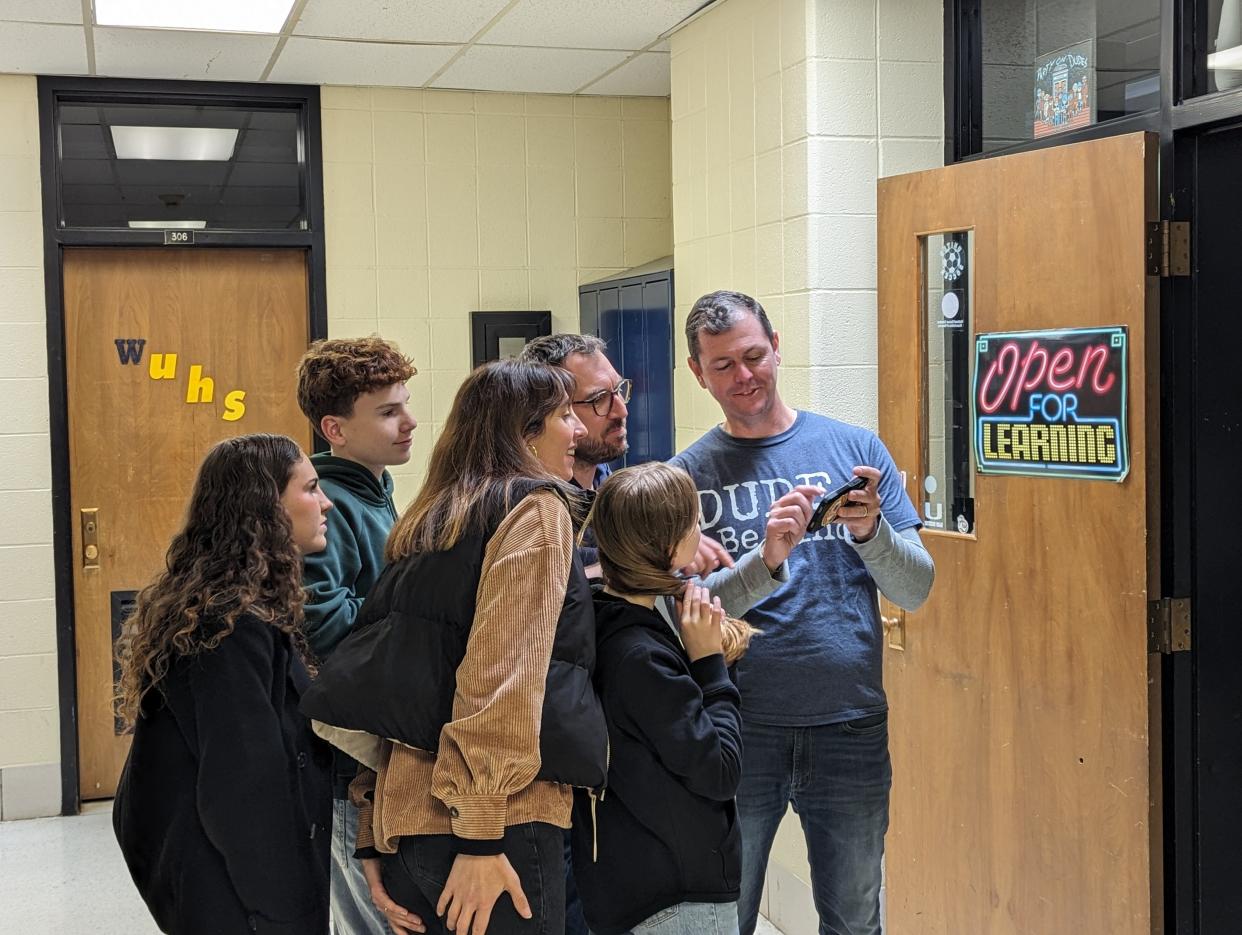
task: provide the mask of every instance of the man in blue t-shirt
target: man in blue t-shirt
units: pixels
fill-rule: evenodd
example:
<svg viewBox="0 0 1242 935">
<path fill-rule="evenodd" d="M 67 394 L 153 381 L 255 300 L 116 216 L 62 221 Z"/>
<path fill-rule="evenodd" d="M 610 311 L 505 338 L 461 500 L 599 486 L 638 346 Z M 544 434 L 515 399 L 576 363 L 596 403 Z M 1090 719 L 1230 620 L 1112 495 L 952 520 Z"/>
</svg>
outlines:
<svg viewBox="0 0 1242 935">
<path fill-rule="evenodd" d="M 690 369 L 721 407 L 725 421 L 671 461 L 689 471 L 699 489 L 703 530 L 736 556 L 760 542 L 769 505 L 797 485 L 818 484 L 828 491 L 859 475 L 869 481 L 839 513 L 838 522 L 804 538 L 789 556 L 790 580 L 744 616 L 762 631 L 738 666 L 742 697 L 744 761 L 737 801 L 743 844 L 743 877 L 739 907 L 742 935 L 754 932 L 770 848 L 782 817 L 791 802 L 802 822 L 810 859 L 813 893 L 823 935 L 879 935 L 879 894 L 891 779 L 877 590 L 905 609 L 915 610 L 928 595 L 934 574 L 932 560 L 919 539 L 919 520 L 886 447 L 872 432 L 783 404 L 777 388 L 781 344 L 759 302 L 738 292 L 715 292 L 697 300 L 686 321 Z"/>
</svg>

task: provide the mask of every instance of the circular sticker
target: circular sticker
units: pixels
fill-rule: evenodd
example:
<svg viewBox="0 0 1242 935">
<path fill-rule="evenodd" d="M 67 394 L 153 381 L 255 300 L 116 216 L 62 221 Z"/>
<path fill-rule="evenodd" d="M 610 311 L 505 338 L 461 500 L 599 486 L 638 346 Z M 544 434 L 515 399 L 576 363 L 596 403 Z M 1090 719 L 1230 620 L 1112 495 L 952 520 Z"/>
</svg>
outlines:
<svg viewBox="0 0 1242 935">
<path fill-rule="evenodd" d="M 926 492 L 930 495 L 934 494 L 938 488 L 938 481 L 934 476 L 928 475 L 924 481 L 924 487 Z"/>
<path fill-rule="evenodd" d="M 957 242 L 949 242 L 944 244 L 941 251 L 942 269 L 942 278 L 949 282 L 956 281 L 964 271 L 964 253 L 962 245 Z"/>
<path fill-rule="evenodd" d="M 959 533 L 964 535 L 970 533 L 970 527 L 969 523 L 964 515 L 958 514 L 956 521 L 956 526 Z"/>
<path fill-rule="evenodd" d="M 946 293 L 943 298 L 941 303 L 941 307 L 943 318 L 952 320 L 956 318 L 960 309 L 960 304 L 957 295 L 953 293 Z"/>
</svg>

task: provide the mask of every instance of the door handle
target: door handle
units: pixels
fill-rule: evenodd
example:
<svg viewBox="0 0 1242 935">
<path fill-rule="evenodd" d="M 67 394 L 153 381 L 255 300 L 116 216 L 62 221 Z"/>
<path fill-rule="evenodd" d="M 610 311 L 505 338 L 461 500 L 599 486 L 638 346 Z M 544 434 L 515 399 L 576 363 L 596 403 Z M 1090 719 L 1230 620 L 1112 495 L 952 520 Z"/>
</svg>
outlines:
<svg viewBox="0 0 1242 935">
<path fill-rule="evenodd" d="M 98 543 L 98 509 L 94 508 L 80 509 L 81 542 L 82 546 L 81 559 L 83 569 L 98 569 L 100 553 Z"/>
<path fill-rule="evenodd" d="M 888 647 L 895 650 L 904 651 L 906 636 L 905 624 L 906 614 L 903 609 L 898 609 L 893 616 L 881 614 L 881 621 L 886 637 Z"/>
</svg>

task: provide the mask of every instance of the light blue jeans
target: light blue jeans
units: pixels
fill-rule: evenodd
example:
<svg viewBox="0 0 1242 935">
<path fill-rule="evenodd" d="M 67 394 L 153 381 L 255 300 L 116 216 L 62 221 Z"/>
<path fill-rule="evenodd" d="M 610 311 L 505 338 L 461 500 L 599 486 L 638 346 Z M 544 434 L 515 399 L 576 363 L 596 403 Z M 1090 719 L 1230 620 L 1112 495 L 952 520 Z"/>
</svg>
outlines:
<svg viewBox="0 0 1242 935">
<path fill-rule="evenodd" d="M 745 753 L 737 802 L 743 849 L 743 867 L 739 910 L 742 933 L 754 935 L 769 853 L 779 825 L 790 803 L 801 821 L 809 859 L 813 898 L 819 918 L 819 935 L 881 935 L 879 896 L 892 774 L 888 748 L 887 712 L 842 723 L 810 727 L 777 727 L 744 722 L 742 737 Z"/>
<path fill-rule="evenodd" d="M 700 903 L 684 902 L 661 910 L 633 927 L 630 935 L 739 935 L 737 903 Z"/>
<path fill-rule="evenodd" d="M 334 800 L 330 876 L 330 903 L 333 932 L 337 935 L 391 935 L 391 931 L 384 916 L 374 907 L 360 861 L 353 857 L 358 831 L 358 809 L 346 800 Z"/>
</svg>

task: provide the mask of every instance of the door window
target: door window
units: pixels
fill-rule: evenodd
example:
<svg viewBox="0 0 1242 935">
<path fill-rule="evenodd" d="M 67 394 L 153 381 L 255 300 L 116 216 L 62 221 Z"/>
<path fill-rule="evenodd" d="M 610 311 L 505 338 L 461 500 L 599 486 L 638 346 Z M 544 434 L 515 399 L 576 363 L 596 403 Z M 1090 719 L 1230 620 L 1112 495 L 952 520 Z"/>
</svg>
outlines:
<svg viewBox="0 0 1242 935">
<path fill-rule="evenodd" d="M 968 535 L 974 533 L 974 478 L 970 430 L 972 311 L 973 231 L 965 230 L 921 236 L 922 314 L 925 370 L 923 434 L 922 517 L 926 528 Z"/>
</svg>

